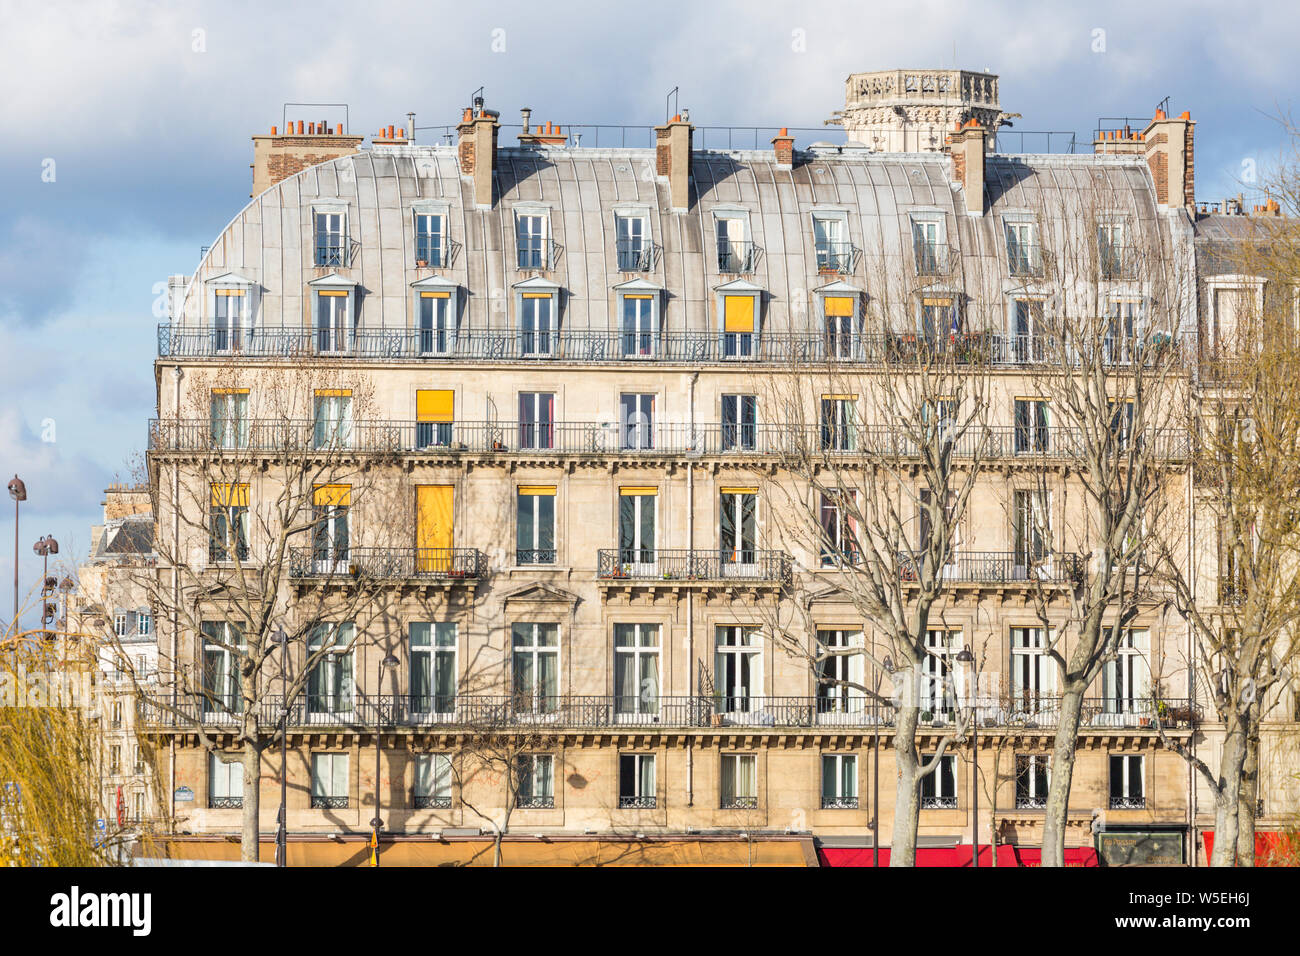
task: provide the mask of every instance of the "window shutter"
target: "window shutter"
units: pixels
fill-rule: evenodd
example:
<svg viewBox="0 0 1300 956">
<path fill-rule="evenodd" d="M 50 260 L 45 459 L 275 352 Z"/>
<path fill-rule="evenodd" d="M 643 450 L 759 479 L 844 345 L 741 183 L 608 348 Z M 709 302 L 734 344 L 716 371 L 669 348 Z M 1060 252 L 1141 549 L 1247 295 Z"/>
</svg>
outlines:
<svg viewBox="0 0 1300 956">
<path fill-rule="evenodd" d="M 213 507 L 248 507 L 248 483 L 212 483 L 211 488 L 212 499 L 211 503 Z"/>
</svg>

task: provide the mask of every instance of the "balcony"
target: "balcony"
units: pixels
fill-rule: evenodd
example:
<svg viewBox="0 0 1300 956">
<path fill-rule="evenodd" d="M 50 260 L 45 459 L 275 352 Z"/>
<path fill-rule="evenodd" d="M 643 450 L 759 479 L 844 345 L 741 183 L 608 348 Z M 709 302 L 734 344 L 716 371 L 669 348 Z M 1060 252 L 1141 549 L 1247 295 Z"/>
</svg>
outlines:
<svg viewBox="0 0 1300 956">
<path fill-rule="evenodd" d="M 241 809 L 243 805 L 243 801 L 242 796 L 210 796 L 208 802 L 208 809 L 219 810 L 234 810 Z"/>
<path fill-rule="evenodd" d="M 724 795 L 721 800 L 721 809 L 758 809 L 758 800 L 756 796 L 729 795 Z"/>
<path fill-rule="evenodd" d="M 729 240 L 720 238 L 717 245 L 717 255 L 718 273 L 723 274 L 745 274 L 754 272 L 762 250 L 752 241 Z"/>
<path fill-rule="evenodd" d="M 658 799 L 654 796 L 636 796 L 620 795 L 618 799 L 618 809 L 636 809 L 651 810 L 656 809 Z"/>
<path fill-rule="evenodd" d="M 555 269 L 563 250 L 559 243 L 551 239 L 526 239 L 519 241 L 517 248 L 517 269 L 528 272 L 549 271 Z"/>
<path fill-rule="evenodd" d="M 859 802 L 857 797 L 829 797 L 823 796 L 821 800 L 821 809 L 825 810 L 832 809 L 849 809 L 856 810 L 859 806 Z"/>
<path fill-rule="evenodd" d="M 1038 277 L 1044 275 L 1042 249 L 1039 243 L 1023 243 L 1009 242 L 1007 249 L 1009 274 L 1014 277 Z"/>
<path fill-rule="evenodd" d="M 486 572 L 486 555 L 474 548 L 349 548 L 345 551 L 324 552 L 310 547 L 289 548 L 289 579 L 353 579 L 362 578 L 378 580 L 479 580 Z"/>
<path fill-rule="evenodd" d="M 815 255 L 819 274 L 830 274 L 847 275 L 854 271 L 859 252 L 851 243 L 826 240 L 818 240 L 815 244 Z"/>
<path fill-rule="evenodd" d="M 349 804 L 349 799 L 345 796 L 330 796 L 326 795 L 312 794 L 310 800 L 310 807 L 313 809 L 325 809 L 330 810 L 347 809 Z"/>
<path fill-rule="evenodd" d="M 952 555 L 939 576 L 942 581 L 994 585 L 1017 584 L 1077 584 L 1083 580 L 1087 564 L 1087 556 L 1079 554 L 1051 554 L 1034 560 L 1030 555 L 1014 552 L 986 552 L 962 551 Z M 924 555 L 903 552 L 898 557 L 900 577 L 905 582 L 916 582 L 924 565 Z"/>
<path fill-rule="evenodd" d="M 662 251 L 659 245 L 645 240 L 621 239 L 616 241 L 617 270 L 624 273 L 648 273 L 655 269 Z"/>
<path fill-rule="evenodd" d="M 950 265 L 949 248 L 946 243 L 932 242 L 916 242 L 913 246 L 915 267 L 917 276 L 941 276 L 950 274 Z"/>
<path fill-rule="evenodd" d="M 415 246 L 415 264 L 417 268 L 447 268 L 453 263 L 460 248 L 460 244 L 446 237 L 435 235 L 417 235 Z"/>
<path fill-rule="evenodd" d="M 1145 798 L 1141 796 L 1133 797 L 1129 797 L 1111 796 L 1109 802 L 1109 809 L 1116 810 L 1141 810 L 1146 808 L 1147 804 Z"/>
<path fill-rule="evenodd" d="M 351 266 L 360 247 L 359 241 L 333 236 L 318 235 L 315 239 L 313 264 L 319 268 L 341 267 L 345 268 Z"/>
<path fill-rule="evenodd" d="M 597 576 L 602 584 L 650 581 L 676 583 L 726 583 L 782 585 L 792 580 L 792 560 L 786 552 L 767 550 L 738 551 L 730 550 L 636 549 L 600 549 L 597 556 Z"/>
<path fill-rule="evenodd" d="M 413 809 L 450 809 L 452 806 L 452 798 L 449 796 L 436 796 L 432 795 L 416 794 L 413 798 Z"/>
<path fill-rule="evenodd" d="M 956 796 L 930 796 L 922 795 L 920 799 L 920 805 L 921 809 L 956 809 L 958 804 Z"/>
</svg>

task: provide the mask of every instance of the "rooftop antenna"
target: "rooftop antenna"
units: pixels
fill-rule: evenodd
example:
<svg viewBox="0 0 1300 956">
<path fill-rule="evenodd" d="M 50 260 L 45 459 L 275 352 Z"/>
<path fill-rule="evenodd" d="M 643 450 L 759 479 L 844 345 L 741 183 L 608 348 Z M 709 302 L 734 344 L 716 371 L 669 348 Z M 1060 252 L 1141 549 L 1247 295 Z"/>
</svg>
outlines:
<svg viewBox="0 0 1300 956">
<path fill-rule="evenodd" d="M 471 94 L 470 101 L 470 105 L 474 115 L 476 115 L 482 110 L 484 103 L 484 87 L 481 86 Z"/>
<path fill-rule="evenodd" d="M 1164 112 L 1167 117 L 1169 114 L 1170 96 L 1167 96 L 1157 104 L 1156 110 Z"/>
<path fill-rule="evenodd" d="M 665 121 L 670 121 L 675 112 L 674 107 L 677 105 L 679 88 L 675 86 L 666 97 L 666 114 Z"/>
<path fill-rule="evenodd" d="M 409 112 L 406 114 L 408 117 L 408 128 L 410 132 L 408 143 L 415 144 L 415 112 Z"/>
</svg>

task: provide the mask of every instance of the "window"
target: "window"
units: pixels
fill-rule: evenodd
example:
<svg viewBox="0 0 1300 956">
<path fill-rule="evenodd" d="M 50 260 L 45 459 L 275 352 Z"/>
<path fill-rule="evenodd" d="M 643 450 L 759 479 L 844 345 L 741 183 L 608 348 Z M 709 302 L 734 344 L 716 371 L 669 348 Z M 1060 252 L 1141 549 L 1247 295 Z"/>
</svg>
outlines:
<svg viewBox="0 0 1300 956">
<path fill-rule="evenodd" d="M 556 560 L 555 533 L 555 511 L 556 485 L 519 486 L 517 493 L 517 536 L 516 563 L 520 565 L 541 564 L 554 564 Z"/>
<path fill-rule="evenodd" d="M 545 270 L 550 268 L 548 233 L 548 217 L 544 214 L 519 214 L 516 218 L 516 233 L 518 260 L 518 268 L 522 270 Z"/>
<path fill-rule="evenodd" d="M 1130 440 L 1134 432 L 1134 416 L 1135 404 L 1132 399 L 1108 401 L 1111 417 L 1110 430 L 1117 450 L 1122 452 L 1128 448 Z"/>
<path fill-rule="evenodd" d="M 418 754 L 415 759 L 413 804 L 415 809 L 444 809 L 452 807 L 452 772 L 451 759 L 448 754 Z"/>
<path fill-rule="evenodd" d="M 251 333 L 251 329 L 246 329 L 247 320 L 246 299 L 245 289 L 215 289 L 213 318 L 212 343 L 214 352 L 238 352 L 245 346 L 246 333 Z"/>
<path fill-rule="evenodd" d="M 1210 288 L 1211 295 L 1210 340 L 1212 350 L 1219 356 L 1229 355 L 1236 349 L 1244 331 L 1242 326 L 1249 316 L 1251 301 L 1249 289 L 1241 287 L 1216 286 Z"/>
<path fill-rule="evenodd" d="M 813 226 L 817 266 L 819 273 L 829 273 L 846 274 L 852 271 L 852 248 L 847 239 L 846 219 L 839 217 L 813 215 Z"/>
<path fill-rule="evenodd" d="M 209 560 L 215 563 L 235 561 L 246 561 L 248 557 L 248 485 L 244 483 L 212 483 L 211 488 L 210 538 Z"/>
<path fill-rule="evenodd" d="M 120 611 L 114 615 L 114 632 L 117 637 L 127 637 L 130 633 L 130 616 L 128 612 Z"/>
<path fill-rule="evenodd" d="M 411 622 L 409 626 L 411 707 L 416 713 L 440 715 L 455 713 L 458 678 L 456 662 L 457 646 L 457 624 L 448 622 Z"/>
<path fill-rule="evenodd" d="M 346 215 L 341 212 L 317 212 L 315 216 L 315 266 L 348 266 L 346 252 Z"/>
<path fill-rule="evenodd" d="M 721 758 L 720 793 L 720 804 L 722 809 L 754 809 L 758 808 L 757 785 L 757 757 L 753 754 L 724 754 Z"/>
<path fill-rule="evenodd" d="M 954 517 L 956 497 L 955 492 L 948 492 L 943 509 L 935 509 L 933 502 L 937 504 L 930 489 L 920 487 L 918 506 L 919 529 L 917 550 L 913 556 L 901 555 L 901 572 L 906 580 L 918 580 L 918 572 L 924 565 L 934 532 L 934 520 L 937 510 L 939 519 L 949 532 L 947 561 L 941 573 L 950 578 L 957 574 L 957 558 L 961 544 L 961 522 Z"/>
<path fill-rule="evenodd" d="M 309 638 L 307 650 L 309 658 L 319 654 L 308 676 L 307 697 L 307 714 L 326 716 L 352 713 L 354 698 L 353 659 L 352 648 L 355 632 L 353 623 L 317 624 Z"/>
<path fill-rule="evenodd" d="M 557 336 L 554 315 L 555 295 L 550 292 L 523 292 L 520 299 L 519 340 L 520 353 L 524 356 L 548 356 L 554 354 Z"/>
<path fill-rule="evenodd" d="M 947 269 L 946 247 L 943 243 L 943 223 L 937 219 L 912 222 L 913 238 L 913 248 L 917 275 L 925 276 L 943 274 Z"/>
<path fill-rule="evenodd" d="M 352 427 L 352 389 L 316 389 L 314 396 L 314 406 L 313 447 L 317 449 L 345 449 L 350 447 Z"/>
<path fill-rule="evenodd" d="M 1109 759 L 1110 771 L 1110 809 L 1142 809 L 1146 807 L 1144 781 L 1144 761 L 1141 755 L 1111 755 Z"/>
<path fill-rule="evenodd" d="M 311 756 L 311 793 L 310 804 L 312 809 L 348 809 L 349 775 L 348 754 L 338 753 L 316 753 Z"/>
<path fill-rule="evenodd" d="M 1036 627 L 1013 627 L 1010 631 L 1013 692 L 1017 710 L 1030 715 L 1036 714 L 1043 710 L 1054 712 L 1054 703 L 1044 699 L 1053 694 L 1055 686 L 1055 664 L 1047 653 L 1047 642 L 1044 629 Z"/>
<path fill-rule="evenodd" d="M 443 355 L 453 351 L 456 337 L 452 295 L 450 291 L 420 290 L 416 295 L 418 347 L 419 353 L 425 355 Z"/>
<path fill-rule="evenodd" d="M 956 755 L 946 754 L 940 760 L 932 772 L 921 778 L 920 787 L 920 805 L 922 809 L 954 809 L 958 806 L 956 782 Z M 922 758 L 927 763 L 935 758 Z"/>
<path fill-rule="evenodd" d="M 955 651 L 961 644 L 961 630 L 931 629 L 926 632 L 925 647 L 927 652 L 921 663 L 918 704 L 922 712 L 921 717 L 923 722 L 945 721 L 950 718 L 956 706 L 955 689 L 953 681 L 953 658 Z M 931 715 L 927 721 L 926 714 Z"/>
<path fill-rule="evenodd" d="M 616 714 L 639 717 L 659 714 L 660 678 L 660 626 L 656 624 L 614 624 L 614 686 Z"/>
<path fill-rule="evenodd" d="M 247 447 L 248 441 L 248 389 L 213 389 L 210 398 L 210 437 L 212 445 L 217 448 L 230 449 Z"/>
<path fill-rule="evenodd" d="M 519 444 L 521 449 L 554 449 L 554 410 L 555 398 L 554 393 L 530 392 L 520 392 L 519 397 L 519 423 L 520 433 Z"/>
<path fill-rule="evenodd" d="M 1009 222 L 1005 224 L 1009 271 L 1011 276 L 1035 276 L 1041 273 L 1041 251 L 1038 240 L 1037 225 L 1029 222 Z"/>
<path fill-rule="evenodd" d="M 721 398 L 722 424 L 721 447 L 723 451 L 754 451 L 756 447 L 756 416 L 757 396 L 748 394 L 723 394 Z"/>
<path fill-rule="evenodd" d="M 648 450 L 654 448 L 654 420 L 656 395 L 652 394 L 622 393 L 620 397 L 620 413 L 622 440 L 620 447 L 625 450 Z"/>
<path fill-rule="evenodd" d="M 746 219 L 741 216 L 720 216 L 715 219 L 718 259 L 718 272 L 725 274 L 738 274 L 753 271 L 753 244 L 746 239 Z"/>
<path fill-rule="evenodd" d="M 735 566 L 740 565 L 754 566 L 757 562 L 756 539 L 757 488 L 721 487 L 720 492 L 720 516 L 719 539 L 721 570 L 724 577 L 733 572 L 744 573 L 744 569 Z"/>
<path fill-rule="evenodd" d="M 1014 448 L 1016 454 L 1044 453 L 1049 450 L 1049 401 L 1045 399 L 1031 398 L 1016 398 L 1014 406 L 1015 413 Z"/>
<path fill-rule="evenodd" d="M 866 697 L 864 678 L 865 667 L 863 633 L 859 630 L 819 629 L 816 636 L 820 660 L 816 661 L 816 693 L 819 722 L 830 722 L 829 715 L 840 714 L 860 717 L 865 713 Z"/>
<path fill-rule="evenodd" d="M 450 447 L 453 439 L 455 392 L 450 389 L 416 389 L 416 447 L 422 449 L 433 447 Z"/>
<path fill-rule="evenodd" d="M 834 295 L 826 294 L 821 296 L 824 328 L 826 358 L 838 360 L 851 360 L 856 356 L 857 334 L 857 295 Z"/>
<path fill-rule="evenodd" d="M 757 296 L 753 294 L 725 294 L 721 297 L 723 315 L 722 354 L 723 358 L 748 358 L 754 355 L 756 323 L 756 310 Z"/>
<path fill-rule="evenodd" d="M 1133 361 L 1140 353 L 1143 319 L 1143 305 L 1140 299 L 1125 299 L 1111 301 L 1104 343 L 1104 361 L 1109 364 L 1123 364 Z"/>
<path fill-rule="evenodd" d="M 856 495 L 851 490 L 823 491 L 820 496 L 819 516 L 821 529 L 820 562 L 822 567 L 836 567 L 845 564 L 856 564 L 860 558 L 859 546 L 856 540 Z"/>
<path fill-rule="evenodd" d="M 337 289 L 320 289 L 315 292 L 316 302 L 316 347 L 318 352 L 332 354 L 343 353 L 349 351 L 351 338 L 350 295 L 348 291 Z"/>
<path fill-rule="evenodd" d="M 1121 637 L 1115 659 L 1106 663 L 1102 672 L 1103 708 L 1106 715 L 1132 715 L 1149 712 L 1149 633 L 1144 629 L 1125 630 Z"/>
<path fill-rule="evenodd" d="M 620 487 L 618 525 L 619 565 L 631 564 L 636 571 L 653 574 L 653 567 L 656 560 L 655 545 L 657 488 L 651 487 L 626 487 Z"/>
<path fill-rule="evenodd" d="M 1046 560 L 1050 549 L 1049 494 L 1042 490 L 1015 490 L 1014 495 L 1013 520 L 1013 559 L 1022 579 Z"/>
<path fill-rule="evenodd" d="M 139 745 L 135 745 L 132 750 L 133 754 L 133 772 L 137 774 L 144 772 L 144 762 L 142 750 Z"/>
<path fill-rule="evenodd" d="M 1012 304 L 1012 356 L 1012 361 L 1018 365 L 1044 362 L 1046 341 L 1044 321 L 1044 304 L 1042 299 L 1016 298 Z"/>
<path fill-rule="evenodd" d="M 514 705 L 517 711 L 538 715 L 555 713 L 558 708 L 558 674 L 559 652 L 558 625 L 546 623 L 517 623 L 512 626 Z"/>
<path fill-rule="evenodd" d="M 923 342 L 928 348 L 936 349 L 954 341 L 962 331 L 960 310 L 952 297 L 926 297 L 921 299 L 920 334 Z"/>
<path fill-rule="evenodd" d="M 1016 777 L 1015 805 L 1017 809 L 1041 809 L 1045 808 L 1049 785 L 1048 756 L 1018 754 L 1015 759 Z"/>
<path fill-rule="evenodd" d="M 242 655 L 243 635 L 239 628 L 226 622 L 216 621 L 201 622 L 201 631 L 203 638 L 203 670 L 202 679 L 203 707 L 205 715 L 237 714 L 243 711 L 243 700 L 239 680 Z"/>
<path fill-rule="evenodd" d="M 626 293 L 621 296 L 622 304 L 622 357 L 627 358 L 653 358 L 656 352 L 657 332 L 656 302 L 654 294 L 634 293 Z"/>
<path fill-rule="evenodd" d="M 716 627 L 715 669 L 716 673 L 717 709 L 723 714 L 745 714 L 761 708 L 762 682 L 762 639 L 758 628 L 754 626 L 728 625 Z"/>
<path fill-rule="evenodd" d="M 441 214 L 414 213 L 414 225 L 416 264 L 431 267 L 442 267 L 446 265 L 445 241 L 446 237 L 446 219 Z"/>
<path fill-rule="evenodd" d="M 112 745 L 110 748 L 109 769 L 109 773 L 115 775 L 120 774 L 121 770 L 121 745 Z"/>
<path fill-rule="evenodd" d="M 620 754 L 619 759 L 619 809 L 655 809 L 657 802 L 655 770 L 655 756 L 650 754 Z"/>
<path fill-rule="evenodd" d="M 1124 278 L 1128 275 L 1125 268 L 1126 262 L 1125 232 L 1123 223 L 1106 223 L 1098 226 L 1098 261 L 1100 278 L 1108 280 Z"/>
<path fill-rule="evenodd" d="M 312 559 L 314 574 L 342 574 L 348 572 L 350 491 L 350 485 L 316 485 L 313 491 Z"/>
<path fill-rule="evenodd" d="M 218 752 L 210 752 L 209 757 L 208 803 L 209 809 L 240 809 L 243 804 L 243 765 L 238 758 L 226 760 Z"/>
<path fill-rule="evenodd" d="M 821 760 L 821 809 L 858 809 L 857 773 L 857 757 L 851 754 L 823 754 Z"/>
<path fill-rule="evenodd" d="M 518 787 L 516 806 L 522 809 L 546 809 L 554 807 L 554 760 L 553 755 L 535 754 L 517 756 L 515 770 Z"/>
<path fill-rule="evenodd" d="M 123 709 L 121 701 L 114 701 L 112 707 L 110 722 L 111 728 L 118 729 L 122 728 L 123 718 Z"/>
<path fill-rule="evenodd" d="M 616 215 L 616 250 L 619 272 L 646 272 L 651 270 L 653 266 L 651 251 L 653 247 L 649 241 L 649 225 L 647 219 L 641 216 Z"/>
<path fill-rule="evenodd" d="M 821 449 L 832 451 L 854 451 L 856 446 L 855 421 L 854 409 L 857 399 L 857 395 L 822 395 L 820 404 L 821 414 Z"/>
</svg>

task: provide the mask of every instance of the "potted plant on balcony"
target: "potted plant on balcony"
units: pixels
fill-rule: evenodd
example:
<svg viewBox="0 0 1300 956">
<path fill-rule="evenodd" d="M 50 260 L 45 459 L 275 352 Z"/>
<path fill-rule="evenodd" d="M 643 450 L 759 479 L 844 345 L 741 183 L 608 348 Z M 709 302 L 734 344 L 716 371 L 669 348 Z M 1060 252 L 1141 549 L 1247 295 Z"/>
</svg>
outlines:
<svg viewBox="0 0 1300 956">
<path fill-rule="evenodd" d="M 427 259 L 417 259 L 417 267 L 422 268 L 427 267 Z"/>
</svg>

